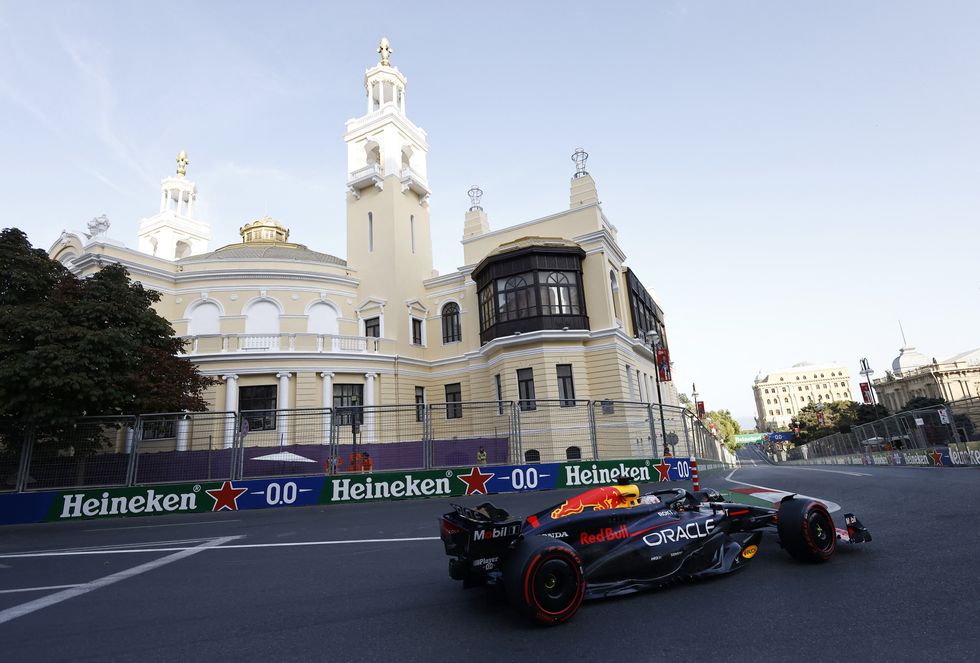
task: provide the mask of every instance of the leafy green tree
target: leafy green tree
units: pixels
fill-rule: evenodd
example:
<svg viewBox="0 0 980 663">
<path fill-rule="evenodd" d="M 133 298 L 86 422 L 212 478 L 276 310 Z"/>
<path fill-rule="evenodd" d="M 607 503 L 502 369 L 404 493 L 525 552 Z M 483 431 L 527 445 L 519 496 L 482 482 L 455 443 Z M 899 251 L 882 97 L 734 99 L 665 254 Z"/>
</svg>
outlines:
<svg viewBox="0 0 980 663">
<path fill-rule="evenodd" d="M 708 424 L 714 423 L 720 436 L 724 439 L 726 445 L 733 451 L 735 447 L 735 436 L 741 432 L 740 424 L 733 418 L 729 410 L 714 410 L 706 413 L 705 418 Z"/>
<path fill-rule="evenodd" d="M 899 410 L 900 412 L 913 411 L 911 410 L 933 408 L 937 406 L 947 405 L 945 399 L 919 396 L 911 399 Z"/>
<path fill-rule="evenodd" d="M 202 394 L 216 380 L 201 375 L 190 361 L 176 356 L 184 343 L 174 336 L 170 323 L 153 310 L 152 305 L 159 300 L 159 294 L 130 281 L 124 267 L 111 264 L 87 279 L 78 279 L 43 251 L 32 247 L 22 230 L 6 229 L 0 232 L 0 435 L 8 449 L 15 447 L 29 430 L 40 440 L 57 446 L 78 416 L 106 415 L 207 409 Z M 75 453 L 93 452 L 100 441 L 72 439 Z"/>
</svg>

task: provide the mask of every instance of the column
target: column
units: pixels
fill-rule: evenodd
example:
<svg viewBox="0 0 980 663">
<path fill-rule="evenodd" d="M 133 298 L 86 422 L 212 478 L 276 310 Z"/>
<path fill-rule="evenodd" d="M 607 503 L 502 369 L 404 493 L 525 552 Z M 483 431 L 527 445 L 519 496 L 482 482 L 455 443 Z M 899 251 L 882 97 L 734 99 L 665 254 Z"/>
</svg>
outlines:
<svg viewBox="0 0 980 663">
<path fill-rule="evenodd" d="M 367 113 L 370 114 L 373 110 L 373 83 L 369 82 L 367 86 Z"/>
<path fill-rule="evenodd" d="M 370 442 L 374 440 L 374 426 L 375 420 L 373 407 L 375 406 L 375 381 L 377 377 L 376 373 L 370 372 L 365 374 L 366 381 L 364 399 L 365 410 L 364 411 L 364 429 L 366 433 L 363 437 L 364 441 Z"/>
<path fill-rule="evenodd" d="M 383 80 L 379 80 L 378 83 L 379 105 L 379 111 L 383 107 L 385 100 L 385 86 Z"/>
<path fill-rule="evenodd" d="M 331 440 L 331 410 L 333 401 L 332 390 L 333 372 L 321 372 L 320 375 L 323 381 L 322 403 L 322 407 L 324 411 L 322 417 L 322 432 L 323 444 L 329 444 Z"/>
<path fill-rule="evenodd" d="M 179 418 L 176 423 L 176 451 L 187 451 L 189 446 L 190 428 L 191 420 L 187 414 Z"/>
<path fill-rule="evenodd" d="M 291 375 L 288 371 L 275 374 L 279 381 L 277 403 L 277 436 L 280 446 L 288 443 L 288 415 L 286 411 L 289 409 L 289 379 Z"/>
<path fill-rule="evenodd" d="M 405 114 L 405 88 L 401 86 L 400 91 L 400 108 L 402 113 Z"/>
<path fill-rule="evenodd" d="M 189 218 L 193 218 L 193 211 L 194 201 L 193 194 L 189 192 L 188 195 L 188 200 L 186 214 Z"/>
<path fill-rule="evenodd" d="M 166 204 L 166 190 L 161 190 L 160 211 L 164 211 Z"/>
<path fill-rule="evenodd" d="M 227 449 L 232 447 L 234 442 L 236 413 L 238 408 L 238 390 L 237 383 L 238 375 L 232 374 L 222 376 L 226 383 L 225 411 L 230 413 L 226 415 L 226 421 L 223 447 Z"/>
</svg>

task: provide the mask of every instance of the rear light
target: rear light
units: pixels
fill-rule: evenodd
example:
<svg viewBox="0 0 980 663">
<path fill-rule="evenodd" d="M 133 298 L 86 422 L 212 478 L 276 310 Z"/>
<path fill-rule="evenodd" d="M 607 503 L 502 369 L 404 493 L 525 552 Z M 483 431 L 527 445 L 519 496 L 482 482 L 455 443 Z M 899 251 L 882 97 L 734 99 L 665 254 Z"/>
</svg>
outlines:
<svg viewBox="0 0 980 663">
<path fill-rule="evenodd" d="M 462 528 L 457 526 L 445 519 L 442 519 L 441 524 L 441 534 L 443 538 L 448 538 L 455 534 L 462 532 Z"/>
</svg>

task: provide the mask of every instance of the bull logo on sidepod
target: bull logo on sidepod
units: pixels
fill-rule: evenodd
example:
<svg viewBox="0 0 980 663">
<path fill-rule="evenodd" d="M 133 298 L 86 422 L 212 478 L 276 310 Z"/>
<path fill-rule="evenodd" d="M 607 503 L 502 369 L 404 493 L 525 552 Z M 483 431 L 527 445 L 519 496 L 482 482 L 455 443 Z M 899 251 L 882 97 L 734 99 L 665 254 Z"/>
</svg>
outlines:
<svg viewBox="0 0 980 663">
<path fill-rule="evenodd" d="M 577 496 L 572 497 L 566 500 L 558 507 L 551 512 L 552 519 L 557 519 L 572 515 L 580 514 L 587 509 L 598 511 L 632 506 L 636 501 L 634 495 L 628 492 L 628 487 L 620 486 L 604 486 L 591 489 Z"/>
</svg>

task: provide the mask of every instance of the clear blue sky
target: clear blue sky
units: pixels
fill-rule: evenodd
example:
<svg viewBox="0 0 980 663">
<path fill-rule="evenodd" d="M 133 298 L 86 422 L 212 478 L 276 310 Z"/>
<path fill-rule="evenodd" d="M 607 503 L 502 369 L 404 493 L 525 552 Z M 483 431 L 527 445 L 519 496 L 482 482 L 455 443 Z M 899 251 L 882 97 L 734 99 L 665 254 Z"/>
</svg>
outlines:
<svg viewBox="0 0 980 663">
<path fill-rule="evenodd" d="M 0 7 L 0 148 L 6 158 L 0 185 L 5 224 L 23 228 L 35 244 L 47 249 L 63 228 L 79 228 L 102 212 L 112 220 L 111 234 L 134 246 L 137 223 L 158 209 L 160 179 L 173 171 L 176 152 L 186 148 L 215 247 L 238 240 L 237 227 L 267 213 L 289 225 L 293 240 L 344 257 L 344 120 L 363 113 L 363 71 L 375 63 L 377 39 L 387 34 L 396 50 L 391 60 L 408 78 L 408 115 L 429 132 L 435 265 L 444 273 L 462 265 L 460 238 L 469 185 L 480 183 L 493 229 L 532 219 L 567 207 L 572 149 L 584 146 L 606 211 L 635 270 L 665 308 L 677 383 L 686 392 L 694 380 L 709 408 L 727 407 L 743 422 L 755 413 L 750 389 L 755 373 L 803 361 L 841 361 L 855 374 L 864 355 L 882 375 L 901 345 L 897 320 L 920 351 L 940 359 L 980 345 L 980 230 L 980 2 L 720 1 L 713 2 L 539 3 L 1 2 Z"/>
</svg>

